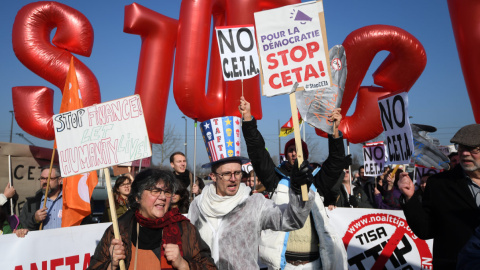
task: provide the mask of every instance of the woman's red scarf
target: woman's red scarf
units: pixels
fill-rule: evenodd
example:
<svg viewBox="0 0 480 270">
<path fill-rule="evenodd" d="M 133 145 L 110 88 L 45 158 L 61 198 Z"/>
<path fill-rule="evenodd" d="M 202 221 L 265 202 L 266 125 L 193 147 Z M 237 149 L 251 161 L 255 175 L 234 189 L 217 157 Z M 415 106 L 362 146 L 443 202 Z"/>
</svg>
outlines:
<svg viewBox="0 0 480 270">
<path fill-rule="evenodd" d="M 178 223 L 179 222 L 184 220 L 189 221 L 186 217 L 179 213 L 178 208 L 173 208 L 166 213 L 162 218 L 154 219 L 147 218 L 140 214 L 139 210 L 136 210 L 135 215 L 137 221 L 141 226 L 151 228 L 162 228 L 163 232 L 162 239 L 162 245 L 170 243 L 175 244 L 179 246 L 180 253 L 183 258 L 183 254 L 180 229 Z M 161 257 L 164 258 L 164 249 L 161 245 Z"/>
</svg>

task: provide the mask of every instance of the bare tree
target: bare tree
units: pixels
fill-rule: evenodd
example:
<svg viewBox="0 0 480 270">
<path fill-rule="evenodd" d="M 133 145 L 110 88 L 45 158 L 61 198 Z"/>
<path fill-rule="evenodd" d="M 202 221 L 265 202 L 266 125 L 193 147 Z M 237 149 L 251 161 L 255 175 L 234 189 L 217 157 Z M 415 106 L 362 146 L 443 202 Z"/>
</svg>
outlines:
<svg viewBox="0 0 480 270">
<path fill-rule="evenodd" d="M 165 125 L 164 132 L 164 138 L 162 144 L 153 144 L 152 150 L 153 154 L 153 158 L 157 159 L 157 165 L 163 164 L 163 163 L 170 158 L 170 155 L 179 149 L 180 135 L 175 130 L 174 126 L 169 123 Z"/>
</svg>

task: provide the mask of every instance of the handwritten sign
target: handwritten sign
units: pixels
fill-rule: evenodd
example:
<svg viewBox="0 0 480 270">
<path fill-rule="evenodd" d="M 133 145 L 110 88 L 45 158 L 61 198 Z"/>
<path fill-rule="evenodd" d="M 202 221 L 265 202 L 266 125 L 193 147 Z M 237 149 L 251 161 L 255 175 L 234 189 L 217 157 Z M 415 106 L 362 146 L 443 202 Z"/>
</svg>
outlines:
<svg viewBox="0 0 480 270">
<path fill-rule="evenodd" d="M 408 97 L 406 92 L 399 93 L 395 93 L 378 98 L 378 102 L 380 110 L 380 115 L 386 138 L 386 145 L 388 156 L 387 164 L 405 164 L 410 163 L 410 158 L 412 155 L 414 147 L 412 132 L 409 121 L 408 112 Z"/>
<path fill-rule="evenodd" d="M 256 76 L 259 72 L 259 63 L 256 42 L 254 36 L 254 29 L 253 25 L 249 26 L 225 27 L 215 27 L 219 49 L 224 81 L 231 81 L 241 79 L 247 79 Z"/>
<path fill-rule="evenodd" d="M 65 177 L 139 159 L 148 157 L 152 155 L 142 107 L 139 95 L 135 95 L 60 114 L 54 115 L 53 119 L 62 176 Z"/>
<path fill-rule="evenodd" d="M 298 109 L 303 119 L 308 123 L 316 128 L 318 128 L 329 134 L 333 134 L 333 123 L 328 120 L 328 115 L 332 113 L 334 109 L 340 107 L 344 91 L 347 74 L 346 54 L 343 45 L 336 45 L 330 49 L 329 56 L 332 74 L 332 86 L 318 89 L 313 89 L 314 85 L 308 83 L 305 87 L 313 91 L 299 91 L 295 92 Z"/>
<path fill-rule="evenodd" d="M 330 86 L 330 79 L 328 67 L 328 52 L 324 45 L 323 39 L 325 38 L 322 33 L 319 13 L 323 13 L 323 3 L 319 1 L 286 6 L 254 13 L 256 30 L 263 75 L 263 95 L 271 96 L 289 93 L 294 83 L 298 81 L 299 87 L 303 87 L 307 90 L 312 90 Z"/>
<path fill-rule="evenodd" d="M 382 175 L 385 164 L 385 147 L 383 142 L 379 142 L 381 143 L 370 144 L 363 147 L 363 152 L 365 171 L 365 176 L 377 176 Z"/>
</svg>

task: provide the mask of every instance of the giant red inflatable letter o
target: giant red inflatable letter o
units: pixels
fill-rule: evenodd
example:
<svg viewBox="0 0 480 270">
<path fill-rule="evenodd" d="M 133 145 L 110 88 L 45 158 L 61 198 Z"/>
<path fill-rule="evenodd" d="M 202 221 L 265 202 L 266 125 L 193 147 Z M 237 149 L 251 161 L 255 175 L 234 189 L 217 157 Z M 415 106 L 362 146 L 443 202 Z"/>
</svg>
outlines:
<svg viewBox="0 0 480 270">
<path fill-rule="evenodd" d="M 345 48 L 348 66 L 348 74 L 341 106 L 344 119 L 339 128 L 343 133 L 345 138 L 354 143 L 361 143 L 373 139 L 381 134 L 383 130 L 381 122 L 377 99 L 382 96 L 397 91 L 409 91 L 426 66 L 426 53 L 420 42 L 413 36 L 407 32 L 397 27 L 382 25 L 373 25 L 358 29 L 349 34 L 343 43 Z M 359 87 L 375 55 L 382 50 L 386 50 L 390 53 L 373 75 L 374 83 L 382 87 Z M 354 115 L 345 118 L 345 116 L 358 91 L 358 96 Z M 317 129 L 316 134 L 326 137 L 325 133 Z"/>
<path fill-rule="evenodd" d="M 13 49 L 18 59 L 28 68 L 36 74 L 63 90 L 67 73 L 72 55 L 70 52 L 86 56 L 90 56 L 93 45 L 93 28 L 85 16 L 71 7 L 55 2 L 35 2 L 25 6 L 18 12 L 13 25 L 12 36 Z M 19 126 L 28 133 L 41 139 L 54 140 L 53 122 L 50 120 L 53 115 L 53 91 L 45 87 L 12 87 L 12 96 L 16 120 Z M 84 106 L 88 106 L 101 102 L 99 86 L 95 76 L 81 61 L 75 58 L 75 66 Z M 56 26 L 57 30 L 52 40 L 53 46 L 50 42 L 50 33 Z"/>
</svg>

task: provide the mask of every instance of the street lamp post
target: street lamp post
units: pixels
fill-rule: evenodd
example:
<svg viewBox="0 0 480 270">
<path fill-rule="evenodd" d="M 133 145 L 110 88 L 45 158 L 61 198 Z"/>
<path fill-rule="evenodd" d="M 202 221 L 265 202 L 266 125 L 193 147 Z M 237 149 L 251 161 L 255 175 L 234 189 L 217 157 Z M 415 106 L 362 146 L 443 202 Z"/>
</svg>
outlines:
<svg viewBox="0 0 480 270">
<path fill-rule="evenodd" d="M 185 144 L 184 142 L 185 150 L 185 157 L 187 157 L 187 118 L 184 116 L 181 117 L 184 119 L 185 119 Z"/>
</svg>

